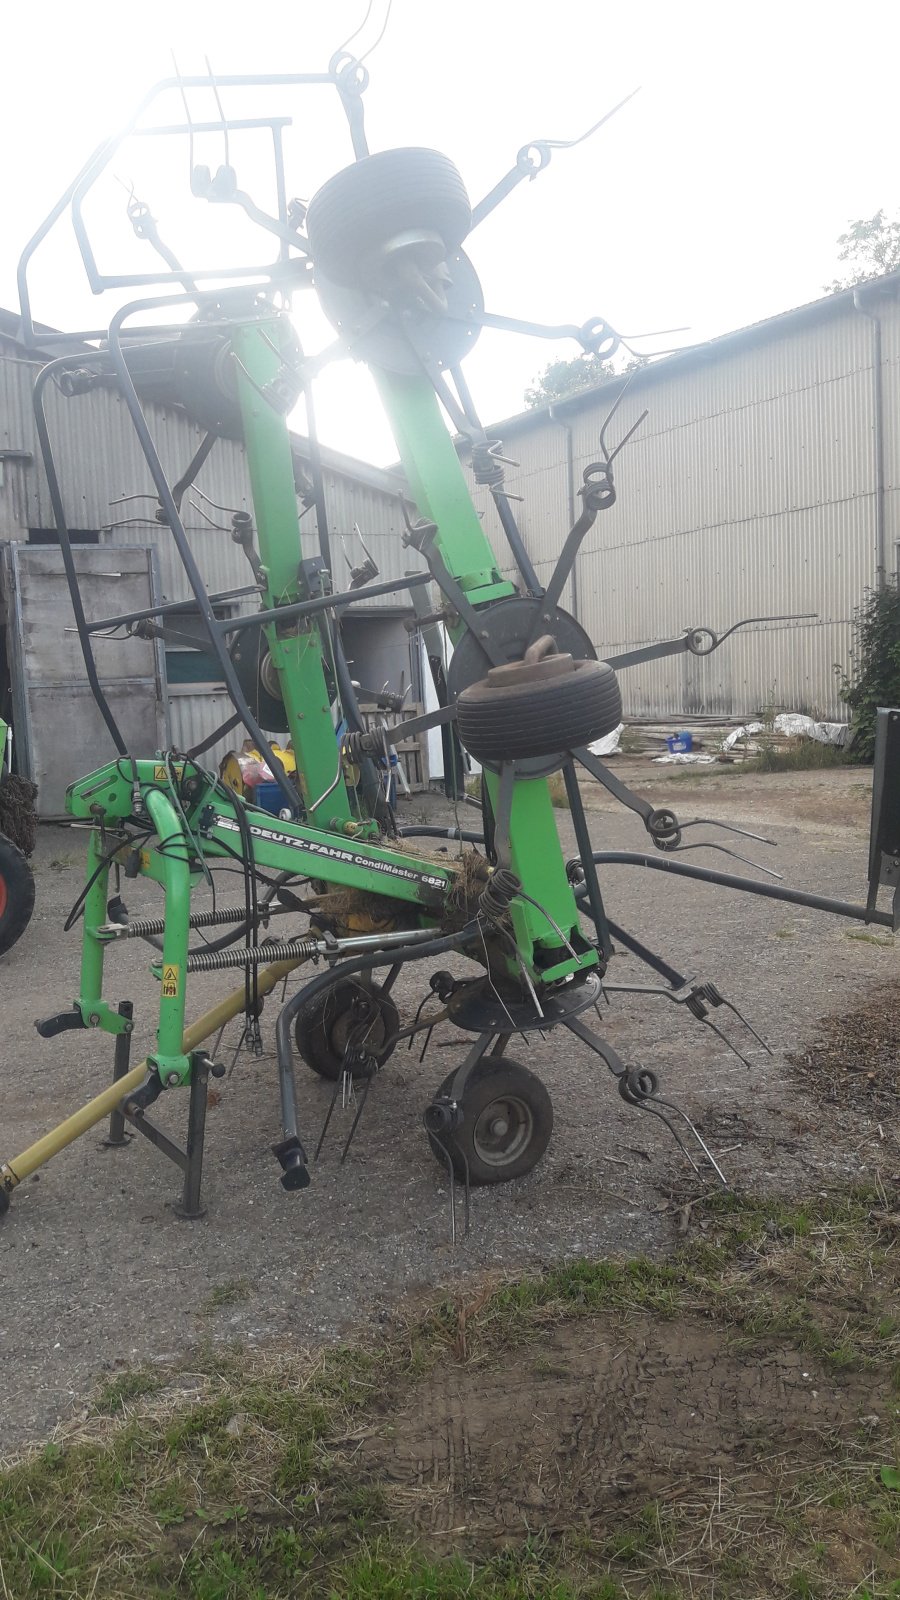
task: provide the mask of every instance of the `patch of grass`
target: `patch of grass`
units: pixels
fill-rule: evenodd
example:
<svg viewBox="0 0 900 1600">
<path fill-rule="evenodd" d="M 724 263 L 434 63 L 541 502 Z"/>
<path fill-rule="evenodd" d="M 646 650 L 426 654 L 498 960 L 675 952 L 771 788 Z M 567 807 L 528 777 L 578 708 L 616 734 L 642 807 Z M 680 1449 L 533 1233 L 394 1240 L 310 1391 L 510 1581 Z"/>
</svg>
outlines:
<svg viewBox="0 0 900 1600">
<path fill-rule="evenodd" d="M 212 1316 L 217 1312 L 246 1302 L 250 1299 L 252 1291 L 249 1281 L 243 1278 L 225 1281 L 213 1287 L 197 1309 L 200 1316 Z"/>
<path fill-rule="evenodd" d="M 59 871 L 70 869 L 75 863 L 75 856 L 72 854 L 65 854 L 54 858 L 49 861 L 48 866 L 50 870 Z"/>
<path fill-rule="evenodd" d="M 746 763 L 726 760 L 682 767 L 661 767 L 658 779 L 654 777 L 654 782 L 664 781 L 686 785 L 693 783 L 701 784 L 712 778 L 736 777 L 743 771 Z"/>
<path fill-rule="evenodd" d="M 864 932 L 852 932 L 844 932 L 846 938 L 856 942 L 863 942 L 878 947 L 893 948 L 894 944 L 893 934 L 882 936 Z"/>
<path fill-rule="evenodd" d="M 867 1393 L 882 1392 L 900 1365 L 896 1253 L 873 1217 L 884 1197 L 861 1192 L 795 1204 L 711 1195 L 701 1203 L 706 1232 L 686 1239 L 671 1260 L 581 1261 L 444 1299 L 384 1344 L 328 1350 L 311 1359 L 218 1348 L 195 1351 L 173 1368 L 119 1375 L 105 1385 L 81 1431 L 0 1474 L 0 1592 L 18 1600 L 376 1600 L 682 1600 L 805 1600 L 845 1600 L 851 1590 L 888 1600 L 900 1555 L 900 1496 L 891 1473 L 900 1461 L 899 1405 L 880 1405 L 878 1428 L 849 1439 L 809 1430 L 809 1460 L 786 1462 L 779 1441 L 747 1437 L 748 1463 L 773 1475 L 742 1503 L 738 1484 L 706 1482 L 643 1505 L 626 1495 L 616 1516 L 514 1541 L 499 1554 L 479 1534 L 480 1508 L 445 1554 L 421 1545 L 406 1524 L 404 1496 L 361 1469 L 358 1443 L 392 1416 L 424 1372 L 461 1361 L 536 1372 L 547 1326 L 580 1318 L 590 1339 L 604 1323 L 622 1340 L 632 1320 L 698 1316 L 716 1324 L 745 1349 L 799 1347 L 833 1368 L 865 1367 Z M 216 1286 L 217 1305 L 234 1304 L 235 1282 Z M 533 1508 L 522 1508 L 531 1527 L 540 1521 Z"/>
<path fill-rule="evenodd" d="M 149 1369 L 136 1369 L 123 1372 L 111 1379 L 101 1388 L 94 1401 L 94 1409 L 98 1412 L 114 1413 L 125 1410 L 127 1403 L 157 1392 L 165 1384 L 165 1376 L 161 1371 Z"/>
<path fill-rule="evenodd" d="M 764 735 L 756 735 L 761 747 L 758 753 L 747 757 L 740 765 L 739 771 L 762 773 L 791 772 L 827 769 L 846 765 L 846 757 L 841 747 L 823 744 L 816 740 L 803 738 L 794 739 L 783 745 L 766 742 Z"/>
</svg>

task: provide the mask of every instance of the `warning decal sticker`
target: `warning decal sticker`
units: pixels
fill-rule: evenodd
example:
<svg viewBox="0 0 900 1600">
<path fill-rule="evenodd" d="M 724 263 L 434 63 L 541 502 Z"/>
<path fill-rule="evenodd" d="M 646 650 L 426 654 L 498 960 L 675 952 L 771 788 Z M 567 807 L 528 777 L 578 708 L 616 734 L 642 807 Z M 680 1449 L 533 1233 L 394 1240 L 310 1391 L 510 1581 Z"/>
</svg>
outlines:
<svg viewBox="0 0 900 1600">
<path fill-rule="evenodd" d="M 163 965 L 162 974 L 162 985 L 161 992 L 163 998 L 177 998 L 179 993 L 180 965 L 171 963 Z"/>
</svg>

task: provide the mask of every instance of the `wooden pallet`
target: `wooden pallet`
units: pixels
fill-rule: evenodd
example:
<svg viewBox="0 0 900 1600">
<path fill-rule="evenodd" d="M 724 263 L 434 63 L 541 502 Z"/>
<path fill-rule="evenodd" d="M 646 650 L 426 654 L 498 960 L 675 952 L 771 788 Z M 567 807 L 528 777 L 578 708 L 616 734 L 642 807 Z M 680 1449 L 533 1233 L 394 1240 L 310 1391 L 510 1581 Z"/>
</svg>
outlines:
<svg viewBox="0 0 900 1600">
<path fill-rule="evenodd" d="M 402 740 L 398 743 L 391 741 L 395 748 L 411 792 L 418 793 L 427 789 L 429 785 L 427 753 L 427 735 L 423 734 Z M 425 711 L 425 706 L 417 702 L 407 702 L 401 714 L 386 712 L 371 704 L 361 703 L 360 710 L 364 726 L 367 730 L 377 728 L 383 721 L 389 729 L 404 721 L 423 715 Z"/>
</svg>

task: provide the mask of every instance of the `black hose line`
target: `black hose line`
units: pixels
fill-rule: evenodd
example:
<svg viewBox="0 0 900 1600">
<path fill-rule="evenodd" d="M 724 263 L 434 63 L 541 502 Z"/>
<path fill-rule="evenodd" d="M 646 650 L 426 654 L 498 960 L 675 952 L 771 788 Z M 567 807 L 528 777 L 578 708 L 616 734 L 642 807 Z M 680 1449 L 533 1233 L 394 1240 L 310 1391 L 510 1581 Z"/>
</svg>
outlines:
<svg viewBox="0 0 900 1600">
<path fill-rule="evenodd" d="M 429 837 L 475 844 L 484 846 L 485 841 L 483 833 L 463 830 L 455 827 L 442 827 L 434 825 L 399 826 L 397 834 L 401 837 Z"/>
</svg>

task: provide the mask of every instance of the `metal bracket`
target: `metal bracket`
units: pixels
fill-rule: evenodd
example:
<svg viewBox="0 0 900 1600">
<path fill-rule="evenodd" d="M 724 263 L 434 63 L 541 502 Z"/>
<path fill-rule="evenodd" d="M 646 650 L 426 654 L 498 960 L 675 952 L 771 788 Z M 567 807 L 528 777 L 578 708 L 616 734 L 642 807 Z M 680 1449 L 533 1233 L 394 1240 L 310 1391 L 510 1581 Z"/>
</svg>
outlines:
<svg viewBox="0 0 900 1600">
<path fill-rule="evenodd" d="M 91 1001 L 76 999 L 73 1004 L 82 1017 L 83 1025 L 88 1028 L 98 1028 L 111 1034 L 127 1034 L 133 1032 L 134 1024 L 130 1017 L 121 1013 L 108 1002 L 101 1000 Z"/>
<path fill-rule="evenodd" d="M 405 503 L 403 503 L 403 514 L 407 532 L 404 542 L 419 551 L 428 565 L 431 575 L 461 620 L 478 640 L 484 652 L 495 666 L 503 664 L 503 660 L 492 641 L 489 631 L 481 626 L 478 615 L 455 578 L 450 573 L 435 546 L 438 529 L 436 524 L 424 520 L 414 524 L 410 522 Z"/>
<path fill-rule="evenodd" d="M 681 842 L 681 828 L 675 813 L 667 808 L 657 808 L 636 794 L 607 768 L 604 764 L 587 749 L 581 747 L 569 753 L 622 804 L 641 817 L 655 845 L 662 850 L 673 851 Z"/>
</svg>

